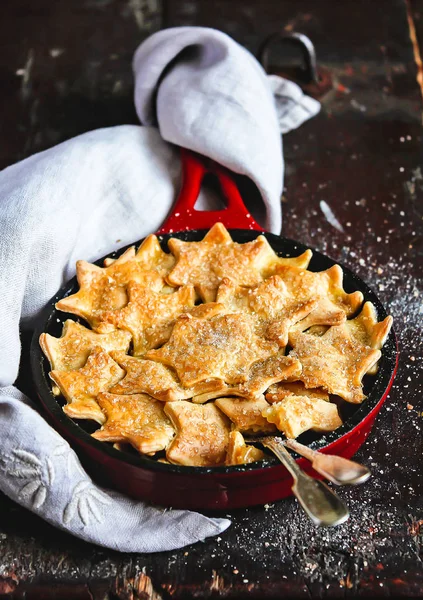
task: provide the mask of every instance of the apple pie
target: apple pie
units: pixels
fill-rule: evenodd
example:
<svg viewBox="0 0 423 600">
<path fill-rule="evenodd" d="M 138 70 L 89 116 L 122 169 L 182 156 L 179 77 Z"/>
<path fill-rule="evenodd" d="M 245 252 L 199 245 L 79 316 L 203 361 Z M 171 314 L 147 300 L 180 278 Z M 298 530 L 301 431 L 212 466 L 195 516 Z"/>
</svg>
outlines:
<svg viewBox="0 0 423 600">
<path fill-rule="evenodd" d="M 293 439 L 307 431 L 326 432 L 335 430 L 342 424 L 339 409 L 343 402 L 358 404 L 364 401 L 363 376 L 376 374 L 382 349 L 392 325 L 392 316 L 378 322 L 376 309 L 359 291 L 347 292 L 343 286 L 343 272 L 339 264 L 319 273 L 308 269 L 313 253 L 309 250 L 296 257 L 277 256 L 264 235 L 245 243 L 236 243 L 221 223 L 215 224 L 201 241 L 191 242 L 172 237 L 168 242 L 169 253 L 163 249 L 157 237 L 150 234 L 137 250 L 131 246 L 117 258 L 106 258 L 102 267 L 81 260 L 76 264 L 78 291 L 58 301 L 55 308 L 75 317 L 64 321 L 62 335 L 58 338 L 43 332 L 39 343 L 51 366 L 52 393 L 63 400 L 63 410 L 70 418 L 97 422 L 93 437 L 122 451 L 133 451 L 165 463 L 199 467 L 240 465 L 266 459 L 266 454 L 249 443 L 249 436 L 280 434 Z"/>
</svg>

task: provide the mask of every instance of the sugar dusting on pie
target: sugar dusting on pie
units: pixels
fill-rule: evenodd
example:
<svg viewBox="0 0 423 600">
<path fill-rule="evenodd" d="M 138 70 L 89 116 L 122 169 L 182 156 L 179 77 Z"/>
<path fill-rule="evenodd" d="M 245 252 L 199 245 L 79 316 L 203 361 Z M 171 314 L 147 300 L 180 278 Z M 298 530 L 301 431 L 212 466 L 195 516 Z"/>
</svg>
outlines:
<svg viewBox="0 0 423 600">
<path fill-rule="evenodd" d="M 129 448 L 163 462 L 189 466 L 241 465 L 264 459 L 266 455 L 248 442 L 248 436 L 279 433 L 293 439 L 308 430 L 330 432 L 342 424 L 338 409 L 345 402 L 359 404 L 365 399 L 362 378 L 376 373 L 382 349 L 392 325 L 392 316 L 378 322 L 376 308 L 358 291 L 346 292 L 343 287 L 343 273 L 339 264 L 319 273 L 308 269 L 313 253 L 309 250 L 296 257 L 278 257 L 264 236 L 243 244 L 234 242 L 225 227 L 217 222 L 199 243 L 172 238 L 168 242 L 170 253 L 164 251 L 155 235 L 148 236 L 137 250 L 129 247 L 118 259 L 106 258 L 103 268 L 80 260 L 77 264 L 78 292 L 58 301 L 55 307 L 84 321 L 65 320 L 60 339 L 43 332 L 39 342 L 51 366 L 52 392 L 63 397 L 65 413 L 73 419 L 90 419 L 102 426 L 91 435 L 126 452 Z"/>
</svg>

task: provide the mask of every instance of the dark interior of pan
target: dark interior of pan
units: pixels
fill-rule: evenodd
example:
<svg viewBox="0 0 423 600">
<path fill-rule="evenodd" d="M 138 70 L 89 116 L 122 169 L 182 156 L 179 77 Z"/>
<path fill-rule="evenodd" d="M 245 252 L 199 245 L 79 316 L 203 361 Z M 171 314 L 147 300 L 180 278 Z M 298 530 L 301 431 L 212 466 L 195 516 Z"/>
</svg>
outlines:
<svg viewBox="0 0 423 600">
<path fill-rule="evenodd" d="M 219 472 L 243 471 L 272 466 L 276 460 L 272 457 L 262 461 L 245 465 L 226 467 L 190 467 L 165 464 L 146 456 L 142 456 L 132 450 L 124 451 L 115 449 L 111 444 L 97 441 L 89 435 L 100 426 L 91 421 L 73 421 L 61 410 L 65 399 L 53 395 L 51 389 L 51 381 L 49 377 L 50 365 L 40 348 L 38 340 L 41 333 L 45 332 L 57 337 L 61 336 L 63 324 L 66 319 L 80 320 L 74 316 L 57 310 L 54 305 L 59 299 L 75 293 L 79 288 L 75 277 L 63 286 L 48 304 L 40 317 L 32 340 L 31 351 L 31 363 L 34 381 L 39 396 L 45 408 L 71 437 L 80 439 L 86 444 L 93 445 L 110 455 L 133 464 L 162 471 L 183 472 L 188 474 L 190 470 Z M 333 432 L 321 434 L 310 431 L 299 436 L 298 441 L 315 449 L 323 448 L 349 432 L 361 422 L 378 403 L 384 394 L 395 371 L 397 356 L 396 338 L 392 329 L 382 350 L 377 376 L 364 376 L 363 382 L 364 392 L 367 397 L 361 405 L 351 404 L 343 401 L 339 403 L 339 411 L 344 424 Z M 344 288 L 348 294 L 357 290 L 362 291 L 365 301 L 371 301 L 376 308 L 379 322 L 387 316 L 386 311 L 376 295 L 363 281 L 347 268 L 341 265 L 344 273 Z M 295 241 L 268 233 L 263 233 L 278 256 L 291 257 L 301 254 L 308 247 Z M 163 249 L 168 252 L 167 243 L 170 237 L 176 237 L 185 241 L 200 241 L 208 230 L 192 230 L 189 231 L 160 235 L 159 239 Z M 312 271 L 322 271 L 338 263 L 313 249 L 313 256 L 308 269 Z M 236 230 L 229 230 L 233 240 L 239 243 L 251 241 L 257 237 L 258 231 Z M 111 257 L 119 256 L 133 243 L 109 255 Z M 104 257 L 94 263 L 102 267 Z M 87 325 L 84 321 L 80 319 L 81 324 Z"/>
</svg>

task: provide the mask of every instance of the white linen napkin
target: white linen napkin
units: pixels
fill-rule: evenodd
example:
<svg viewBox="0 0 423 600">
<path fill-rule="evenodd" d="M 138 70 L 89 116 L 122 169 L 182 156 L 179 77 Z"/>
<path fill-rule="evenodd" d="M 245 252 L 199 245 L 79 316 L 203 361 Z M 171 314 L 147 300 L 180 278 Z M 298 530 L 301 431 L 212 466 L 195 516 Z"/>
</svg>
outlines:
<svg viewBox="0 0 423 600">
<path fill-rule="evenodd" d="M 254 181 L 266 207 L 266 227 L 277 233 L 281 230 L 280 199 L 283 181 L 283 164 L 279 129 L 281 121 L 296 125 L 319 111 L 319 104 L 305 97 L 294 83 L 294 99 L 282 96 L 277 107 L 267 77 L 255 59 L 244 49 L 222 32 L 204 28 L 174 28 L 155 33 L 139 47 L 134 57 L 135 103 L 143 127 L 126 125 L 89 132 L 11 166 L 0 173 L 0 320 L 2 327 L 0 338 L 0 491 L 56 526 L 88 541 L 122 551 L 151 552 L 175 549 L 224 531 L 231 523 L 226 519 L 210 518 L 188 511 L 165 510 L 132 500 L 116 492 L 99 488 L 84 471 L 75 453 L 36 411 L 36 405 L 13 386 L 18 373 L 21 350 L 19 330 L 30 328 L 42 308 L 64 282 L 75 274 L 75 262 L 79 259 L 93 260 L 120 247 L 140 239 L 159 228 L 169 211 L 180 183 L 180 156 L 176 145 L 196 150 Z"/>
</svg>

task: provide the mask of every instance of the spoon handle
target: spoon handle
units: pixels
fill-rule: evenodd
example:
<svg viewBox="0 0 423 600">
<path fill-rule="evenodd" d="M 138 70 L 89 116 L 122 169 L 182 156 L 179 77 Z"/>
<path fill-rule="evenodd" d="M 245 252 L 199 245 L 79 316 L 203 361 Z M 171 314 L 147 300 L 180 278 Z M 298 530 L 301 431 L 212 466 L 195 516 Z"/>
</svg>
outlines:
<svg viewBox="0 0 423 600">
<path fill-rule="evenodd" d="M 312 464 L 313 468 L 327 479 L 337 485 L 355 485 L 366 482 L 371 474 L 368 468 L 354 461 L 349 460 L 339 456 L 328 454 L 324 454 L 313 450 L 292 439 L 286 439 L 283 444 L 308 459 Z"/>
<path fill-rule="evenodd" d="M 325 484 L 322 481 L 314 479 L 303 472 L 286 449 L 283 442 L 271 437 L 265 438 L 260 440 L 263 445 L 271 450 L 288 470 L 291 474 L 294 480 L 292 491 L 297 498 L 301 506 L 312 521 L 316 524 L 322 526 L 334 526 L 344 522 L 349 518 L 349 513 L 348 509 L 339 497 Z"/>
</svg>

